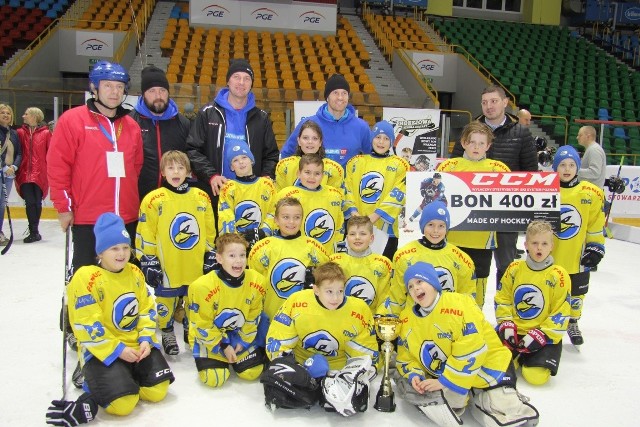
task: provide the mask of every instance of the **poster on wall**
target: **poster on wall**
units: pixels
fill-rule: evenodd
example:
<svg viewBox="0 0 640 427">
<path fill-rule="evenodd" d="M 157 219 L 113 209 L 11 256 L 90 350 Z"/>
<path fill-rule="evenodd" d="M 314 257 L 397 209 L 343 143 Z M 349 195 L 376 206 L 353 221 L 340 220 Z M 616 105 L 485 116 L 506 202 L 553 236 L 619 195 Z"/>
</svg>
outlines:
<svg viewBox="0 0 640 427">
<path fill-rule="evenodd" d="M 606 185 L 604 189 L 606 202 L 610 202 L 613 200 L 611 211 L 611 217 L 637 217 L 640 213 L 640 167 L 634 166 L 623 166 L 620 171 L 620 177 L 626 186 L 622 193 L 612 195 Z M 615 165 L 608 165 L 606 169 L 606 177 L 616 176 L 618 172 L 619 166 Z"/>
<path fill-rule="evenodd" d="M 393 143 L 395 154 L 406 159 L 410 163 L 411 171 L 433 171 L 437 165 L 436 160 L 440 119 L 440 110 L 430 109 L 388 108 L 383 108 L 383 119 L 391 123 L 394 127 L 395 139 Z"/>
<path fill-rule="evenodd" d="M 294 101 L 294 120 L 293 129 L 302 121 L 315 115 L 318 110 L 325 102 L 323 101 Z"/>
</svg>

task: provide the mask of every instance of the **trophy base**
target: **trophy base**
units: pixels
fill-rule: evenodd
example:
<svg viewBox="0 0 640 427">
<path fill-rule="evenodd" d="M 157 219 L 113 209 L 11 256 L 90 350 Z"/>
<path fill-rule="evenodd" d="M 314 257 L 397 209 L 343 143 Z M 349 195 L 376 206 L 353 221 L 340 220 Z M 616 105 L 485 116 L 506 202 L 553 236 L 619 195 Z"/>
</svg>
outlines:
<svg viewBox="0 0 640 427">
<path fill-rule="evenodd" d="M 374 407 L 377 410 L 381 412 L 394 412 L 396 408 L 394 401 L 394 396 L 393 394 L 389 396 L 384 396 L 380 393 L 378 393 Z"/>
</svg>

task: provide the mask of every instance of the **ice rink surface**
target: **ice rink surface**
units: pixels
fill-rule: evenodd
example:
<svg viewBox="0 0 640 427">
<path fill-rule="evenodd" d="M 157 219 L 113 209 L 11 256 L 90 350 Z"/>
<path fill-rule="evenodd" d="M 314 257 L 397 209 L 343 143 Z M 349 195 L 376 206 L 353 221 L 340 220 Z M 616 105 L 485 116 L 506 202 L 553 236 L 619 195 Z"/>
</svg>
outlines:
<svg viewBox="0 0 640 427">
<path fill-rule="evenodd" d="M 640 260 L 637 244 L 607 239 L 606 255 L 597 272 L 592 274 L 590 291 L 586 297 L 584 315 L 580 323 L 585 341 L 579 352 L 565 339 L 558 375 L 543 387 L 532 387 L 519 377 L 519 389 L 540 412 L 540 426 L 639 426 L 636 405 L 640 371 L 637 363 L 640 353 L 640 329 L 638 320 L 640 301 Z M 43 241 L 32 244 L 22 244 L 26 220 L 13 220 L 16 242 L 9 252 L 0 258 L 0 311 L 6 318 L 0 325 L 2 341 L 0 426 L 45 426 L 45 413 L 50 401 L 62 396 L 62 335 L 58 328 L 60 303 L 64 285 L 64 235 L 55 221 L 43 221 L 41 228 Z M 348 419 L 315 407 L 310 410 L 278 410 L 273 413 L 265 408 L 262 387 L 258 382 L 245 382 L 234 376 L 220 389 L 209 389 L 199 383 L 193 359 L 180 340 L 181 354 L 167 357 L 176 378 L 165 401 L 155 404 L 141 402 L 129 417 L 117 418 L 101 411 L 92 426 L 178 426 L 182 425 L 245 426 L 298 426 L 312 423 L 315 427 L 343 425 L 360 426 L 408 426 L 433 425 L 413 407 L 396 398 L 397 408 L 394 413 L 380 413 L 373 408 L 380 378 L 373 381 L 369 410 Z M 77 357 L 69 350 L 67 362 L 67 399 L 74 399 L 81 393 L 69 382 Z M 493 300 L 495 278 L 490 276 L 486 301 Z M 486 304 L 484 310 L 490 322 L 495 323 L 492 304 Z M 467 410 L 463 418 L 465 426 L 478 426 Z M 181 326 L 176 326 L 176 336 L 182 337 Z M 8 225 L 5 218 L 4 232 L 8 235 Z"/>
</svg>

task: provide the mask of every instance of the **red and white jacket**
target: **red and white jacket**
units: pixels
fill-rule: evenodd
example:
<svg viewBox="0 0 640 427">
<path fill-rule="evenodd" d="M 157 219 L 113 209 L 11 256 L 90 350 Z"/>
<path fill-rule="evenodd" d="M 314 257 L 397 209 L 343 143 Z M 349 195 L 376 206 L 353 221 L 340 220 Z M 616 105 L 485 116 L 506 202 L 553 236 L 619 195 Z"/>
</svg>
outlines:
<svg viewBox="0 0 640 427">
<path fill-rule="evenodd" d="M 26 124 L 16 130 L 20 140 L 22 153 L 22 161 L 16 175 L 15 184 L 18 194 L 22 197 L 20 186 L 25 183 L 36 183 L 43 193 L 43 199 L 47 197 L 48 191 L 46 157 L 52 135 L 47 125 L 41 125 L 33 129 Z"/>
</svg>

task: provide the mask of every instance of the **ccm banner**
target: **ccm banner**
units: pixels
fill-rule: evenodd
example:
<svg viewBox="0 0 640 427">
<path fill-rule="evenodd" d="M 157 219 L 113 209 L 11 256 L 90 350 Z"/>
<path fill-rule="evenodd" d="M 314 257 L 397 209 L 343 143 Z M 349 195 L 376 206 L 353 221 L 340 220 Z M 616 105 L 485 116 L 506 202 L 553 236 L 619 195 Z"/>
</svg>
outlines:
<svg viewBox="0 0 640 427">
<path fill-rule="evenodd" d="M 524 231 L 531 220 L 545 220 L 551 223 L 556 231 L 560 226 L 559 178 L 555 172 L 513 172 L 509 173 L 487 172 L 461 172 L 451 173 L 409 172 L 407 176 L 407 185 L 406 214 L 412 219 L 410 227 L 417 225 L 422 209 L 429 203 L 435 200 L 440 200 L 447 203 L 451 219 L 451 228 L 457 230 L 492 231 Z"/>
</svg>

